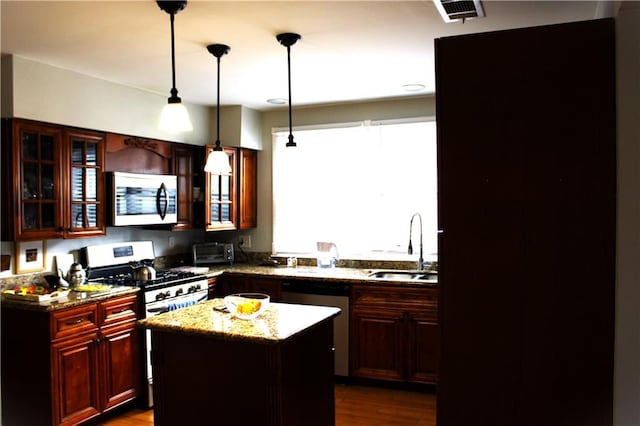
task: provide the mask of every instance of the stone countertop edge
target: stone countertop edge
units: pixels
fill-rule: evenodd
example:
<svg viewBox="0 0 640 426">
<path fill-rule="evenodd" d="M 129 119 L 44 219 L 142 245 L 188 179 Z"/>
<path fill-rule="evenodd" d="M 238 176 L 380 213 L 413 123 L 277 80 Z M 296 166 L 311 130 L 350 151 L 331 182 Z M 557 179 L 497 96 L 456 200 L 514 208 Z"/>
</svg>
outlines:
<svg viewBox="0 0 640 426">
<path fill-rule="evenodd" d="M 314 306 L 284 303 L 270 303 L 266 310 L 258 317 L 250 320 L 236 319 L 231 313 L 218 311 L 213 308 L 224 306 L 224 299 L 213 299 L 192 306 L 142 319 L 137 322 L 137 326 L 157 331 L 195 335 L 206 337 L 266 344 L 275 344 L 280 343 L 310 328 L 323 321 L 333 318 L 341 313 L 341 309 L 336 307 Z"/>
<path fill-rule="evenodd" d="M 138 287 L 122 286 L 94 296 L 90 296 L 86 293 L 82 292 L 70 292 L 68 296 L 64 298 L 45 302 L 39 302 L 22 301 L 2 298 L 0 307 L 13 307 L 25 310 L 42 311 L 55 311 L 74 307 L 96 302 L 107 300 L 114 297 L 118 297 L 136 293 L 141 290 Z"/>
<path fill-rule="evenodd" d="M 393 280 L 369 277 L 369 274 L 380 269 L 355 268 L 345 268 L 341 267 L 331 268 L 305 267 L 263 266 L 244 264 L 236 264 L 234 265 L 218 265 L 210 267 L 207 276 L 212 277 L 218 276 L 224 274 L 232 274 L 251 275 L 275 278 L 287 278 L 305 280 L 323 281 L 344 282 L 355 284 L 376 285 L 383 285 L 424 288 L 437 287 L 438 285 L 437 281 L 401 280 Z"/>
</svg>

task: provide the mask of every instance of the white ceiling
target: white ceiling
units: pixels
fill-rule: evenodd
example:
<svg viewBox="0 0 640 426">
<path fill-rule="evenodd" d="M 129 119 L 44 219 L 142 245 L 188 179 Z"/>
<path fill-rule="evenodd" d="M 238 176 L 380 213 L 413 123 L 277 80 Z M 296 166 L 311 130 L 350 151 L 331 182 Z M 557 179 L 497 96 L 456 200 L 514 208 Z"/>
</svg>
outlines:
<svg viewBox="0 0 640 426">
<path fill-rule="evenodd" d="M 444 23 L 431 0 L 406 1 L 201 1 L 191 1 L 175 18 L 177 87 L 184 102 L 205 105 L 216 105 L 216 60 L 205 48 L 210 43 L 229 44 L 231 51 L 221 59 L 221 105 L 243 105 L 259 110 L 273 108 L 266 99 L 288 97 L 286 48 L 276 41 L 275 35 L 282 32 L 298 32 L 303 38 L 291 48 L 293 105 L 320 104 L 429 94 L 434 92 L 434 37 L 591 19 L 599 17 L 602 1 L 482 1 L 486 17 L 464 22 Z M 1 6 L 1 51 L 106 80 L 168 96 L 171 87 L 170 18 L 154 1 L 2 1 Z M 425 91 L 406 93 L 401 86 L 413 83 L 426 85 Z"/>
</svg>

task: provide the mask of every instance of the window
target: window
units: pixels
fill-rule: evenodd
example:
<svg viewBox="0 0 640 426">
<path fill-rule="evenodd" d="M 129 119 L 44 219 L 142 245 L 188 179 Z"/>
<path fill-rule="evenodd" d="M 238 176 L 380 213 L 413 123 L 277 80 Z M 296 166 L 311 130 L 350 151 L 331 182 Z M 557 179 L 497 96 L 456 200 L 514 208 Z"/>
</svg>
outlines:
<svg viewBox="0 0 640 426">
<path fill-rule="evenodd" d="M 319 128 L 293 129 L 297 147 L 285 148 L 289 131 L 275 131 L 273 143 L 273 250 L 275 254 L 315 255 L 317 241 L 335 242 L 341 259 L 413 260 L 418 258 L 420 229 L 418 219 L 414 220 L 412 229 L 414 256 L 407 256 L 411 215 L 417 212 L 422 216 L 425 260 L 436 260 L 437 250 L 437 191 L 436 132 L 435 121 L 424 119 L 419 121 L 362 123 Z"/>
</svg>

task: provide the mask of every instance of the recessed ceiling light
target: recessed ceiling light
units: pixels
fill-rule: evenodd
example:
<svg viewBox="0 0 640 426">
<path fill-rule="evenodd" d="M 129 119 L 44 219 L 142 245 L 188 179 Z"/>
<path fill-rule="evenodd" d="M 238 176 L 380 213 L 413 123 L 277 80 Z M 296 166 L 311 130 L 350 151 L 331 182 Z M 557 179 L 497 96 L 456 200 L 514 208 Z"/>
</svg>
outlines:
<svg viewBox="0 0 640 426">
<path fill-rule="evenodd" d="M 272 99 L 268 99 L 267 102 L 274 105 L 283 105 L 288 103 L 287 99 L 281 98 L 270 98 Z"/>
<path fill-rule="evenodd" d="M 402 86 L 402 89 L 408 92 L 415 92 L 423 90 L 426 86 L 422 84 L 406 84 Z"/>
</svg>

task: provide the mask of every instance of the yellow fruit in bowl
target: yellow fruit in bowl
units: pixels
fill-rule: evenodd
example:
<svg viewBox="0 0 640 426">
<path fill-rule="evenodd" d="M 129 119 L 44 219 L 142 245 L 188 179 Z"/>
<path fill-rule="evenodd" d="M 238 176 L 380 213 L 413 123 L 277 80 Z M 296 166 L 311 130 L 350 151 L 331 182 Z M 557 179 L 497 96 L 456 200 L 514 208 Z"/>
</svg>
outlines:
<svg viewBox="0 0 640 426">
<path fill-rule="evenodd" d="M 239 293 L 235 294 L 229 295 L 224 298 L 224 302 L 229 312 L 233 313 L 238 319 L 253 319 L 262 313 L 268 306 L 270 302 L 270 298 L 269 295 L 258 293 Z"/>
<path fill-rule="evenodd" d="M 261 302 L 257 300 L 249 300 L 249 301 L 242 303 L 238 304 L 237 307 L 237 312 L 241 314 L 251 314 L 256 312 L 260 309 L 261 305 Z"/>
</svg>

